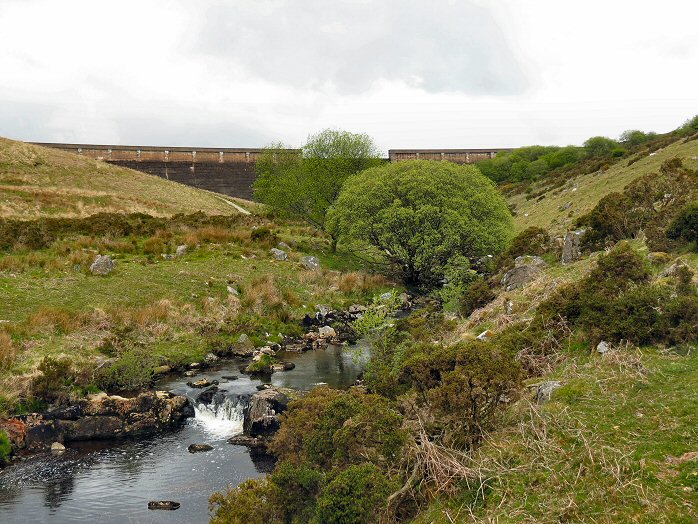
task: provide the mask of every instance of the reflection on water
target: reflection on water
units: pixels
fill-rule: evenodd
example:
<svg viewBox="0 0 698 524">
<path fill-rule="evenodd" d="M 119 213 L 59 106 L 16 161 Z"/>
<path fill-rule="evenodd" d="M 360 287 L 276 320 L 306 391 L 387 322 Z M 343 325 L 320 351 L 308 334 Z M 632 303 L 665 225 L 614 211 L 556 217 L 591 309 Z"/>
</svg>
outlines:
<svg viewBox="0 0 698 524">
<path fill-rule="evenodd" d="M 0 523 L 57 523 L 80 522 L 118 523 L 124 522 L 187 523 L 209 522 L 208 498 L 213 492 L 262 475 L 274 466 L 269 456 L 251 453 L 245 448 L 228 444 L 227 438 L 239 432 L 241 427 L 241 406 L 261 381 L 239 374 L 238 363 L 230 363 L 218 370 L 202 372 L 200 376 L 220 381 L 219 388 L 223 393 L 209 406 L 197 406 L 197 418 L 189 420 L 181 429 L 151 437 L 135 440 L 71 443 L 63 455 L 42 454 L 29 457 L 0 472 Z M 298 354 L 283 355 L 284 360 L 291 360 L 297 365 L 293 371 L 272 374 L 272 384 L 307 390 L 319 382 L 335 387 L 347 387 L 353 383 L 361 370 L 361 355 L 365 355 L 365 349 L 360 346 L 358 350 L 350 351 L 335 347 Z M 186 386 L 188 379 L 178 378 L 162 382 L 158 387 L 194 398 L 200 393 Z M 161 499 L 179 501 L 182 507 L 176 511 L 149 511 L 146 502 Z M 215 448 L 211 452 L 191 454 L 186 450 L 189 444 L 206 442 Z M 232 375 L 240 376 L 236 380 L 223 379 Z"/>
</svg>

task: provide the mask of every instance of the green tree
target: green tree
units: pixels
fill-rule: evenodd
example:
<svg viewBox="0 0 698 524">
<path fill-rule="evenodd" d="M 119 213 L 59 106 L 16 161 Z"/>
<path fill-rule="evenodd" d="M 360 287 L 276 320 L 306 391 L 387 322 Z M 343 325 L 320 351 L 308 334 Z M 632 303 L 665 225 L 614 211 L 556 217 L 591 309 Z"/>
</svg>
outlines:
<svg viewBox="0 0 698 524">
<path fill-rule="evenodd" d="M 447 162 L 415 160 L 395 163 L 369 169 L 347 180 L 341 194 L 328 215 L 328 227 L 332 234 L 346 240 L 356 248 L 373 247 L 375 253 L 397 268 L 406 282 L 433 285 L 443 278 L 445 268 L 452 257 L 459 255 L 472 260 L 486 255 L 495 254 L 506 248 L 513 235 L 513 221 L 506 202 L 492 181 L 485 177 L 473 166 L 458 165 Z"/>
<path fill-rule="evenodd" d="M 279 143 L 267 147 L 256 164 L 257 178 L 253 188 L 255 198 L 282 213 L 300 218 L 320 230 L 325 231 L 325 220 L 327 211 L 337 198 L 346 179 L 362 170 L 382 163 L 380 152 L 372 139 L 367 134 L 359 134 L 327 129 L 309 137 L 304 146 L 299 150 L 290 149 Z"/>
<path fill-rule="evenodd" d="M 596 136 L 588 139 L 584 142 L 583 146 L 590 157 L 608 155 L 612 153 L 614 149 L 618 149 L 619 145 L 615 140 L 601 136 Z"/>
<path fill-rule="evenodd" d="M 646 133 L 640 130 L 626 130 L 620 135 L 619 139 L 620 143 L 626 146 L 633 147 L 639 145 L 648 141 L 656 137 L 656 133 L 652 132 Z"/>
</svg>

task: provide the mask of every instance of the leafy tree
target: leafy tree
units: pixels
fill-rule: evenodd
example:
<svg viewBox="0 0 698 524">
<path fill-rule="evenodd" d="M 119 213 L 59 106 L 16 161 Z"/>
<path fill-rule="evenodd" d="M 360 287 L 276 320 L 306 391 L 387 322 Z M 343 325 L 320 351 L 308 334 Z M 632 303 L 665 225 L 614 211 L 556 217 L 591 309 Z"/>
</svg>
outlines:
<svg viewBox="0 0 698 524">
<path fill-rule="evenodd" d="M 443 278 L 445 268 L 452 257 L 460 255 L 472 260 L 490 254 L 495 254 L 506 248 L 512 237 L 513 221 L 506 203 L 494 184 L 480 173 L 477 168 L 445 162 L 416 160 L 400 162 L 370 169 L 348 179 L 340 195 L 328 216 L 328 229 L 335 235 L 344 238 L 356 248 L 369 247 L 398 269 L 406 282 L 433 285 Z"/>
<path fill-rule="evenodd" d="M 614 149 L 618 148 L 619 144 L 616 141 L 606 137 L 600 136 L 596 136 L 588 139 L 584 142 L 583 146 L 589 157 L 608 155 L 612 153 Z"/>
<path fill-rule="evenodd" d="M 682 129 L 687 130 L 693 132 L 698 131 L 698 115 L 696 115 L 685 122 L 681 128 Z"/>
<path fill-rule="evenodd" d="M 338 196 L 345 180 L 351 176 L 367 168 L 378 165 L 382 162 L 379 150 L 369 135 L 328 129 L 309 137 L 305 145 L 299 150 L 289 149 L 279 142 L 266 148 L 256 165 L 257 179 L 254 185 L 254 197 L 282 213 L 300 218 L 320 230 L 325 231 L 325 219 L 328 208 L 332 205 Z"/>
<path fill-rule="evenodd" d="M 646 133 L 640 130 L 626 130 L 620 135 L 619 140 L 622 144 L 626 146 L 633 147 L 639 145 L 648 141 L 656 137 L 656 133 L 652 132 Z"/>
</svg>

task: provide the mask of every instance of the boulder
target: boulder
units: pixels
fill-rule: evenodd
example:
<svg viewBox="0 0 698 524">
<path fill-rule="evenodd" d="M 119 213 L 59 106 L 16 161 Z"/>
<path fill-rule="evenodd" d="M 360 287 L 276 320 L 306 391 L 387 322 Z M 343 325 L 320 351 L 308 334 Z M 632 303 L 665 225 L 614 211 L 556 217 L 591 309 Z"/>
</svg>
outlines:
<svg viewBox="0 0 698 524">
<path fill-rule="evenodd" d="M 187 449 L 191 453 L 207 452 L 214 449 L 211 445 L 205 444 L 190 444 Z"/>
<path fill-rule="evenodd" d="M 335 329 L 330 326 L 321 326 L 318 330 L 319 336 L 323 338 L 332 338 L 336 337 L 336 333 Z"/>
<path fill-rule="evenodd" d="M 305 256 L 301 258 L 301 264 L 306 270 L 315 271 L 320 269 L 320 263 L 318 258 L 314 256 Z"/>
<path fill-rule="evenodd" d="M 584 229 L 573 231 L 568 231 L 565 236 L 563 242 L 561 260 L 561 264 L 569 264 L 579 259 L 581 255 L 581 248 L 580 250 L 581 241 L 584 235 L 585 231 Z"/>
<path fill-rule="evenodd" d="M 217 362 L 221 359 L 218 356 L 213 353 L 209 353 L 204 357 L 204 361 L 208 364 L 212 364 Z"/>
<path fill-rule="evenodd" d="M 220 389 L 216 386 L 211 386 L 200 393 L 196 399 L 198 403 L 199 402 L 206 405 L 210 404 L 218 393 Z"/>
<path fill-rule="evenodd" d="M 53 442 L 51 445 L 50 449 L 52 453 L 57 454 L 61 454 L 65 452 L 66 448 L 62 443 L 58 442 Z"/>
<path fill-rule="evenodd" d="M 166 392 L 156 392 L 148 391 L 131 398 L 124 398 L 116 395 L 98 394 L 79 400 L 69 407 L 38 414 L 25 415 L 20 419 L 11 419 L 0 426 L 4 431 L 7 427 L 22 430 L 9 433 L 15 447 L 19 448 L 38 449 L 49 447 L 59 449 L 52 444 L 83 440 L 119 438 L 130 436 L 150 434 L 178 425 L 192 413 L 186 397 L 173 395 Z"/>
<path fill-rule="evenodd" d="M 271 248 L 270 252 L 273 257 L 274 258 L 279 261 L 284 261 L 288 260 L 288 256 L 287 252 L 284 251 L 276 248 Z"/>
<path fill-rule="evenodd" d="M 604 354 L 608 352 L 611 348 L 609 344 L 605 341 L 601 341 L 597 344 L 596 348 L 596 352 L 600 354 Z"/>
<path fill-rule="evenodd" d="M 251 398 L 249 407 L 245 412 L 243 424 L 243 429 L 245 433 L 253 437 L 266 437 L 272 435 L 279 429 L 280 425 L 279 414 L 286 410 L 290 399 L 286 394 L 276 388 L 268 388 L 253 394 Z"/>
<path fill-rule="evenodd" d="M 683 261 L 677 261 L 663 271 L 660 275 L 662 277 L 676 277 L 683 268 L 690 269 Z"/>
<path fill-rule="evenodd" d="M 187 382 L 187 386 L 193 388 L 206 388 L 212 385 L 217 383 L 216 381 L 210 382 L 207 378 L 203 378 L 199 380 L 194 382 Z"/>
<path fill-rule="evenodd" d="M 182 505 L 178 502 L 172 501 L 149 501 L 148 504 L 148 510 L 177 510 Z"/>
<path fill-rule="evenodd" d="M 501 284 L 505 287 L 506 291 L 511 291 L 515 289 L 523 287 L 532 281 L 540 275 L 541 269 L 539 265 L 521 265 L 513 268 L 506 272 L 501 281 Z"/>
<path fill-rule="evenodd" d="M 252 437 L 248 435 L 241 434 L 232 437 L 226 441 L 230 444 L 243 446 L 254 449 L 266 448 L 266 440 L 262 438 Z"/>
<path fill-rule="evenodd" d="M 545 260 L 538 256 L 523 255 L 515 258 L 515 267 L 519 267 L 530 266 L 541 268 L 547 267 Z"/>
<path fill-rule="evenodd" d="M 232 349 L 232 354 L 236 356 L 243 357 L 250 357 L 254 354 L 255 350 L 254 344 L 249 337 L 245 334 L 241 334 L 237 342 L 233 344 Z"/>
<path fill-rule="evenodd" d="M 176 247 L 175 256 L 177 257 L 181 257 L 185 255 L 187 251 L 188 247 L 187 245 L 180 245 Z"/>
<path fill-rule="evenodd" d="M 90 267 L 90 272 L 94 275 L 107 275 L 114 270 L 115 264 L 111 257 L 108 255 L 98 255 L 93 262 Z"/>
<path fill-rule="evenodd" d="M 548 381 L 542 383 L 538 385 L 536 392 L 536 401 L 539 405 L 544 403 L 550 400 L 551 396 L 554 391 L 563 385 L 558 381 Z"/>
</svg>

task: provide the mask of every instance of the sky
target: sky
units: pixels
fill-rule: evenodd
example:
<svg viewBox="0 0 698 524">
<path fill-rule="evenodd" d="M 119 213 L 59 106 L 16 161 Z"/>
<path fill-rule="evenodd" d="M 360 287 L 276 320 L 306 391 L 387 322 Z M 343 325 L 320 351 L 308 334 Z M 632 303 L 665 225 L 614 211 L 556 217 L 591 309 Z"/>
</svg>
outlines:
<svg viewBox="0 0 698 524">
<path fill-rule="evenodd" d="M 594 134 L 616 137 L 626 129 L 667 132 L 698 113 L 698 3 L 685 0 L 565 0 L 99 0 L 0 0 L 0 136 L 35 141 L 212 147 L 259 147 L 278 141 L 297 147 L 311 134 L 329 127 L 370 134 L 384 152 L 391 148 L 479 148 L 579 144 Z"/>
</svg>

